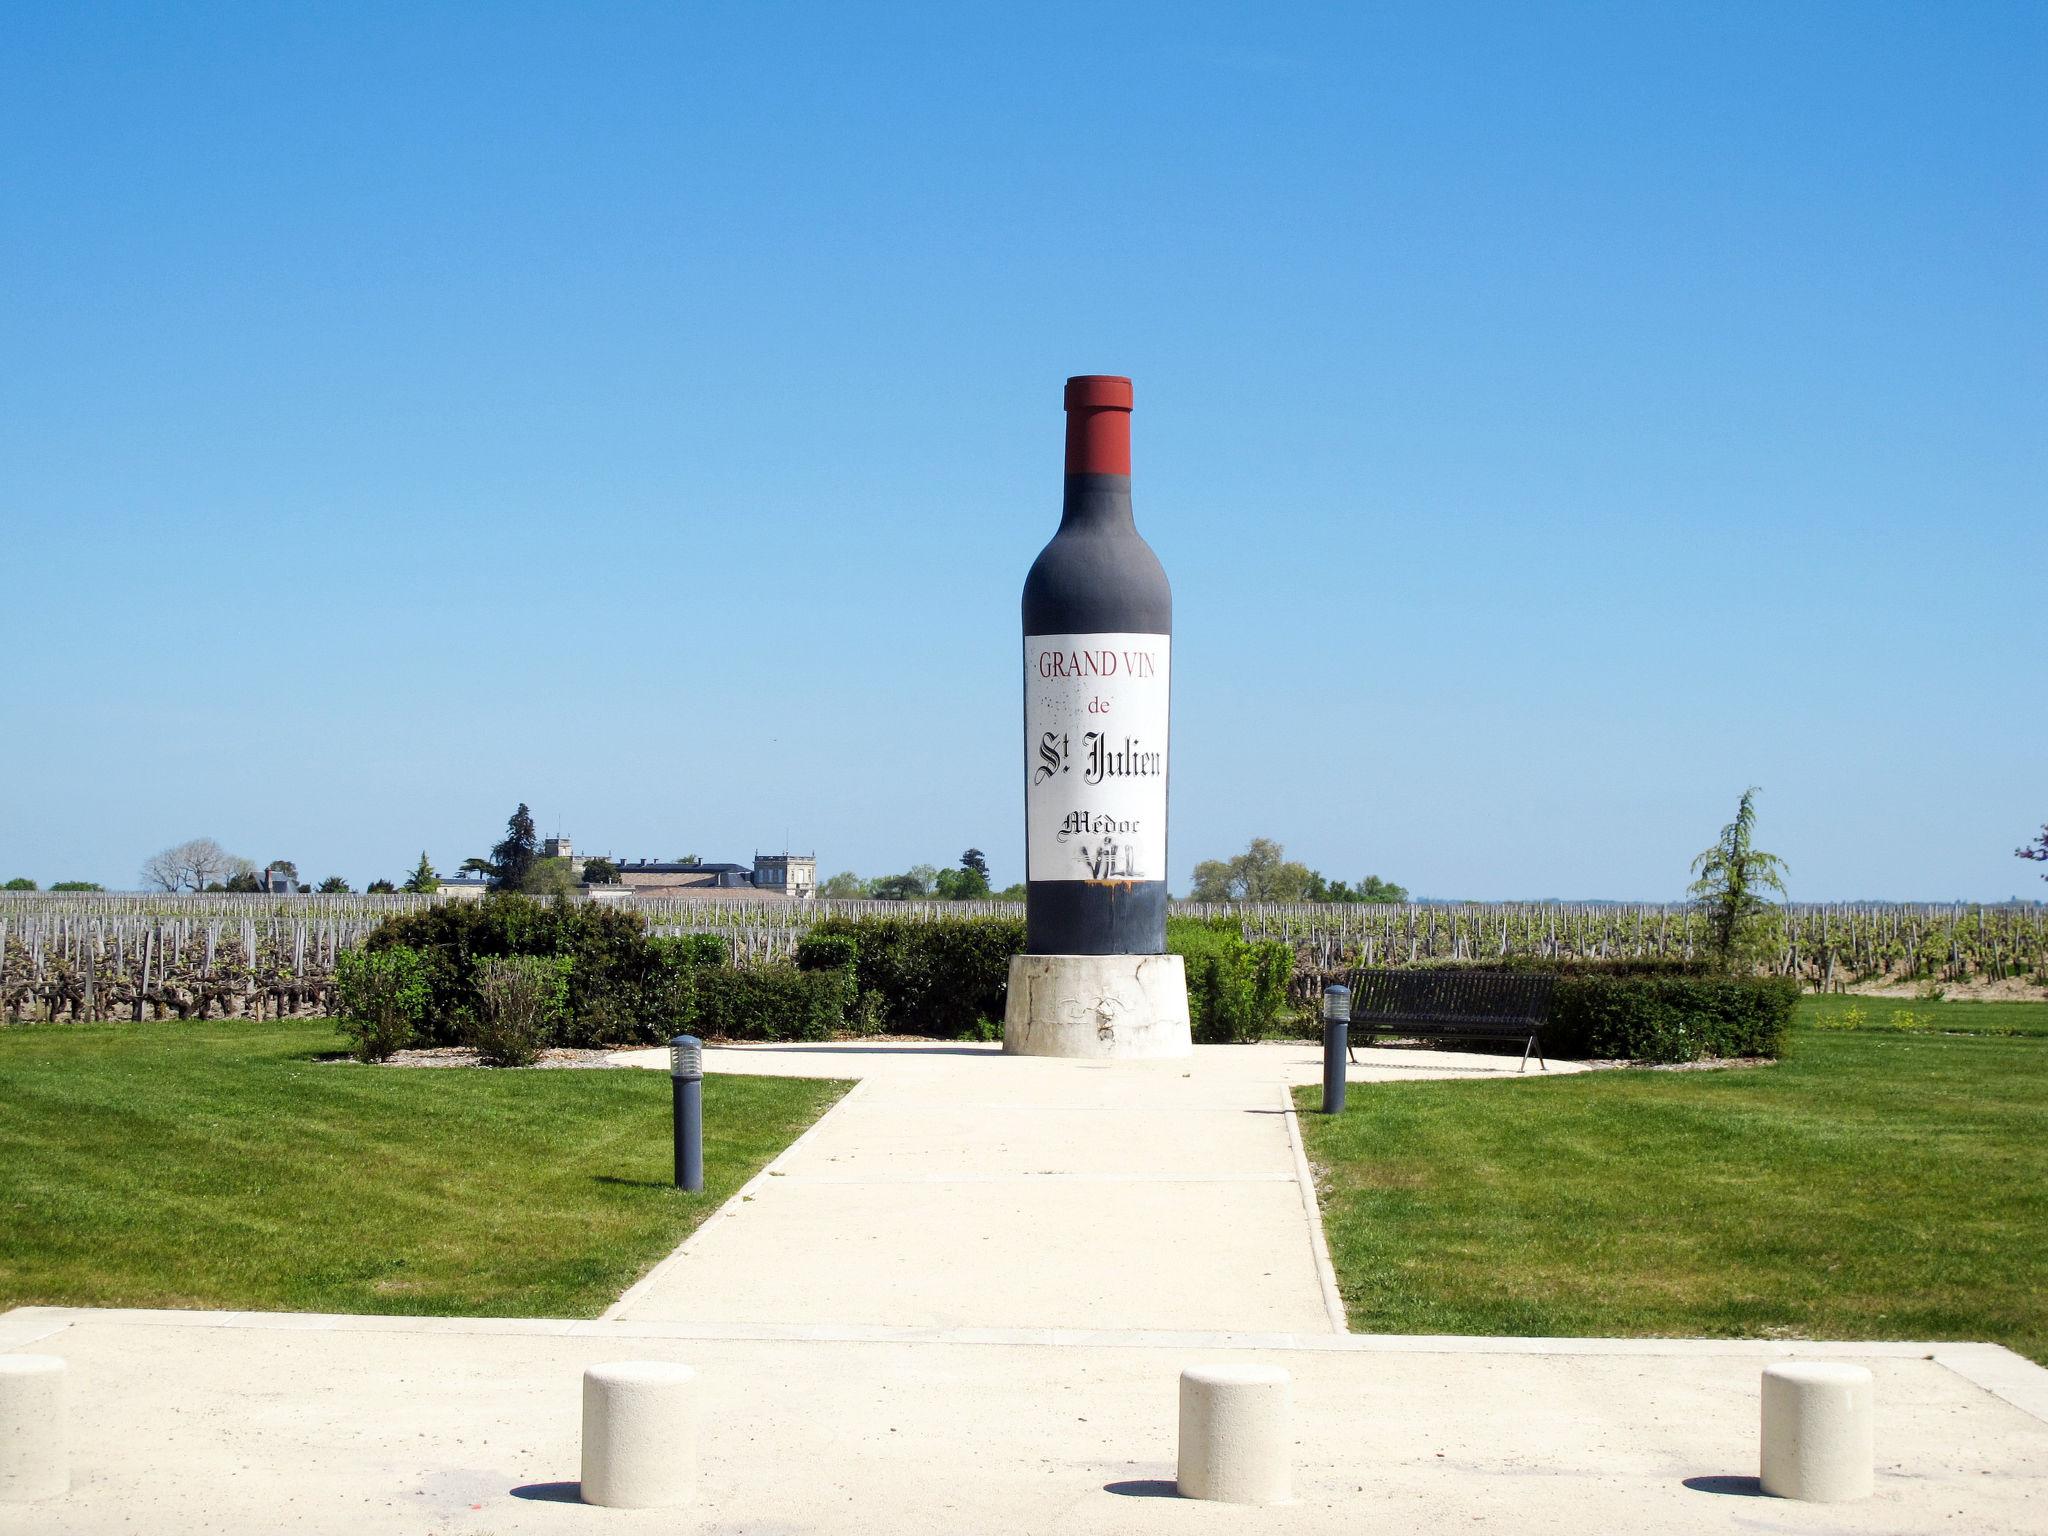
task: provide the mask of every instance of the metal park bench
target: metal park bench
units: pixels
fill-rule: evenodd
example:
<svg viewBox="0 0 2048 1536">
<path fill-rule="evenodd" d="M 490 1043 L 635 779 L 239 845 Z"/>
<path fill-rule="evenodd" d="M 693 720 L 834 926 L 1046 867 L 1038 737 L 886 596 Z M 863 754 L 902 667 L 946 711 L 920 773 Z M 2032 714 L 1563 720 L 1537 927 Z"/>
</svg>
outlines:
<svg viewBox="0 0 2048 1536">
<path fill-rule="evenodd" d="M 1402 1037 L 1524 1041 L 1520 1071 L 1533 1049 L 1542 1069 L 1548 1071 L 1540 1043 L 1540 1030 L 1548 1015 L 1555 978 L 1541 973 L 1448 969 L 1356 970 L 1344 978 L 1351 989 L 1351 1043 L 1355 1046 L 1361 1028 L 1369 1039 L 1384 1032 Z"/>
</svg>

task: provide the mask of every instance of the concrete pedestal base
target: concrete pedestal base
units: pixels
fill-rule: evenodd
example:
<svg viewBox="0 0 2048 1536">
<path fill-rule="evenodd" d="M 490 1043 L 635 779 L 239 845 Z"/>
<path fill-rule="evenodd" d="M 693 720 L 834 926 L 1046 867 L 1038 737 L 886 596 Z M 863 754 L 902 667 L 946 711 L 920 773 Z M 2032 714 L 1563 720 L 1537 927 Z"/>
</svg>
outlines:
<svg viewBox="0 0 2048 1536">
<path fill-rule="evenodd" d="M 1098 1059 L 1148 1059 L 1186 1057 L 1192 1053 L 1185 966 L 1178 955 L 1018 955 L 1011 961 L 1004 1038 L 1006 1054 Z"/>
<path fill-rule="evenodd" d="M 583 1388 L 581 1498 L 585 1504 L 622 1508 L 669 1507 L 689 1502 L 694 1490 L 697 1430 L 696 1373 L 690 1366 L 675 1363 L 631 1361 L 592 1365 L 584 1371 Z"/>
<path fill-rule="evenodd" d="M 1867 1368 L 1849 1363 L 1807 1361 L 1769 1365 L 1762 1372 L 1760 1484 L 1765 1493 L 1788 1499 L 1822 1502 L 1848 1501 L 1868 1497 L 1873 1489 L 1872 1375 Z"/>
<path fill-rule="evenodd" d="M 1283 1368 L 1251 1364 L 1186 1367 L 1180 1377 L 1177 1488 L 1183 1498 L 1246 1504 L 1276 1504 L 1290 1501 L 1292 1436 L 1291 1377 Z"/>
</svg>

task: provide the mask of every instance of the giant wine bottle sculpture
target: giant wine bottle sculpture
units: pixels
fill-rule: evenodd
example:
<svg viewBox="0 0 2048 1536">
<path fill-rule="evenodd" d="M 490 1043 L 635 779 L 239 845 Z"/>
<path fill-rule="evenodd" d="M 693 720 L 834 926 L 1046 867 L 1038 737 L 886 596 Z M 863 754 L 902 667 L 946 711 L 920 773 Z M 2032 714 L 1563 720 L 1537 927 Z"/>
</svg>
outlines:
<svg viewBox="0 0 2048 1536">
<path fill-rule="evenodd" d="M 1005 1049 L 1030 1054 L 1113 1056 L 1182 1055 L 1189 1050 L 1184 971 L 1165 950 L 1171 617 L 1171 595 L 1164 571 L 1132 520 L 1130 467 L 1131 381 L 1119 376 L 1080 376 L 1068 380 L 1064 503 L 1059 530 L 1031 567 L 1023 591 L 1027 892 L 1027 953 L 1013 963 Z"/>
</svg>

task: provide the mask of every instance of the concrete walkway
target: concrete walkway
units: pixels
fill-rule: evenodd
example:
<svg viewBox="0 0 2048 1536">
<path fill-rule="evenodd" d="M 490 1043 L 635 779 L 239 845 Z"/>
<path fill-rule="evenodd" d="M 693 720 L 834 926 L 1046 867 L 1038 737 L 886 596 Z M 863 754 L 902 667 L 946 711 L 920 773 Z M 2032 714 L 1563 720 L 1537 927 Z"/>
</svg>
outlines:
<svg viewBox="0 0 2048 1536">
<path fill-rule="evenodd" d="M 1004 1056 L 997 1046 L 892 1043 L 737 1047 L 707 1051 L 707 1071 L 859 1078 L 856 1088 L 757 1182 L 605 1314 L 617 1320 L 891 1325 L 897 1327 L 1308 1333 L 1344 1331 L 1287 1088 L 1320 1079 L 1320 1048 L 1295 1043 L 1202 1048 L 1187 1062 L 1100 1063 Z M 1506 1078 L 1499 1091 L 1532 1091 L 1576 1065 L 1518 1074 L 1514 1057 L 1380 1049 L 1361 1051 L 1356 1081 L 1455 1075 Z M 666 1069 L 664 1053 L 649 1050 L 621 1059 Z"/>
</svg>

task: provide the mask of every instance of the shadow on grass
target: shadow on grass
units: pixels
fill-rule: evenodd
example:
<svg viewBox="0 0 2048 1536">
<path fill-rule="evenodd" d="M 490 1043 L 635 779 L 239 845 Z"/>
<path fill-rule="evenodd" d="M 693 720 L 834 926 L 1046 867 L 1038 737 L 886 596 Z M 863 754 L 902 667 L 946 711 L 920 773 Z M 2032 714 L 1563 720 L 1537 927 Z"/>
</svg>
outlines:
<svg viewBox="0 0 2048 1536">
<path fill-rule="evenodd" d="M 672 1180 L 657 1180 L 633 1179 L 607 1175 L 598 1175 L 591 1177 L 594 1183 L 616 1187 L 661 1190 L 671 1190 L 677 1188 Z"/>
</svg>

